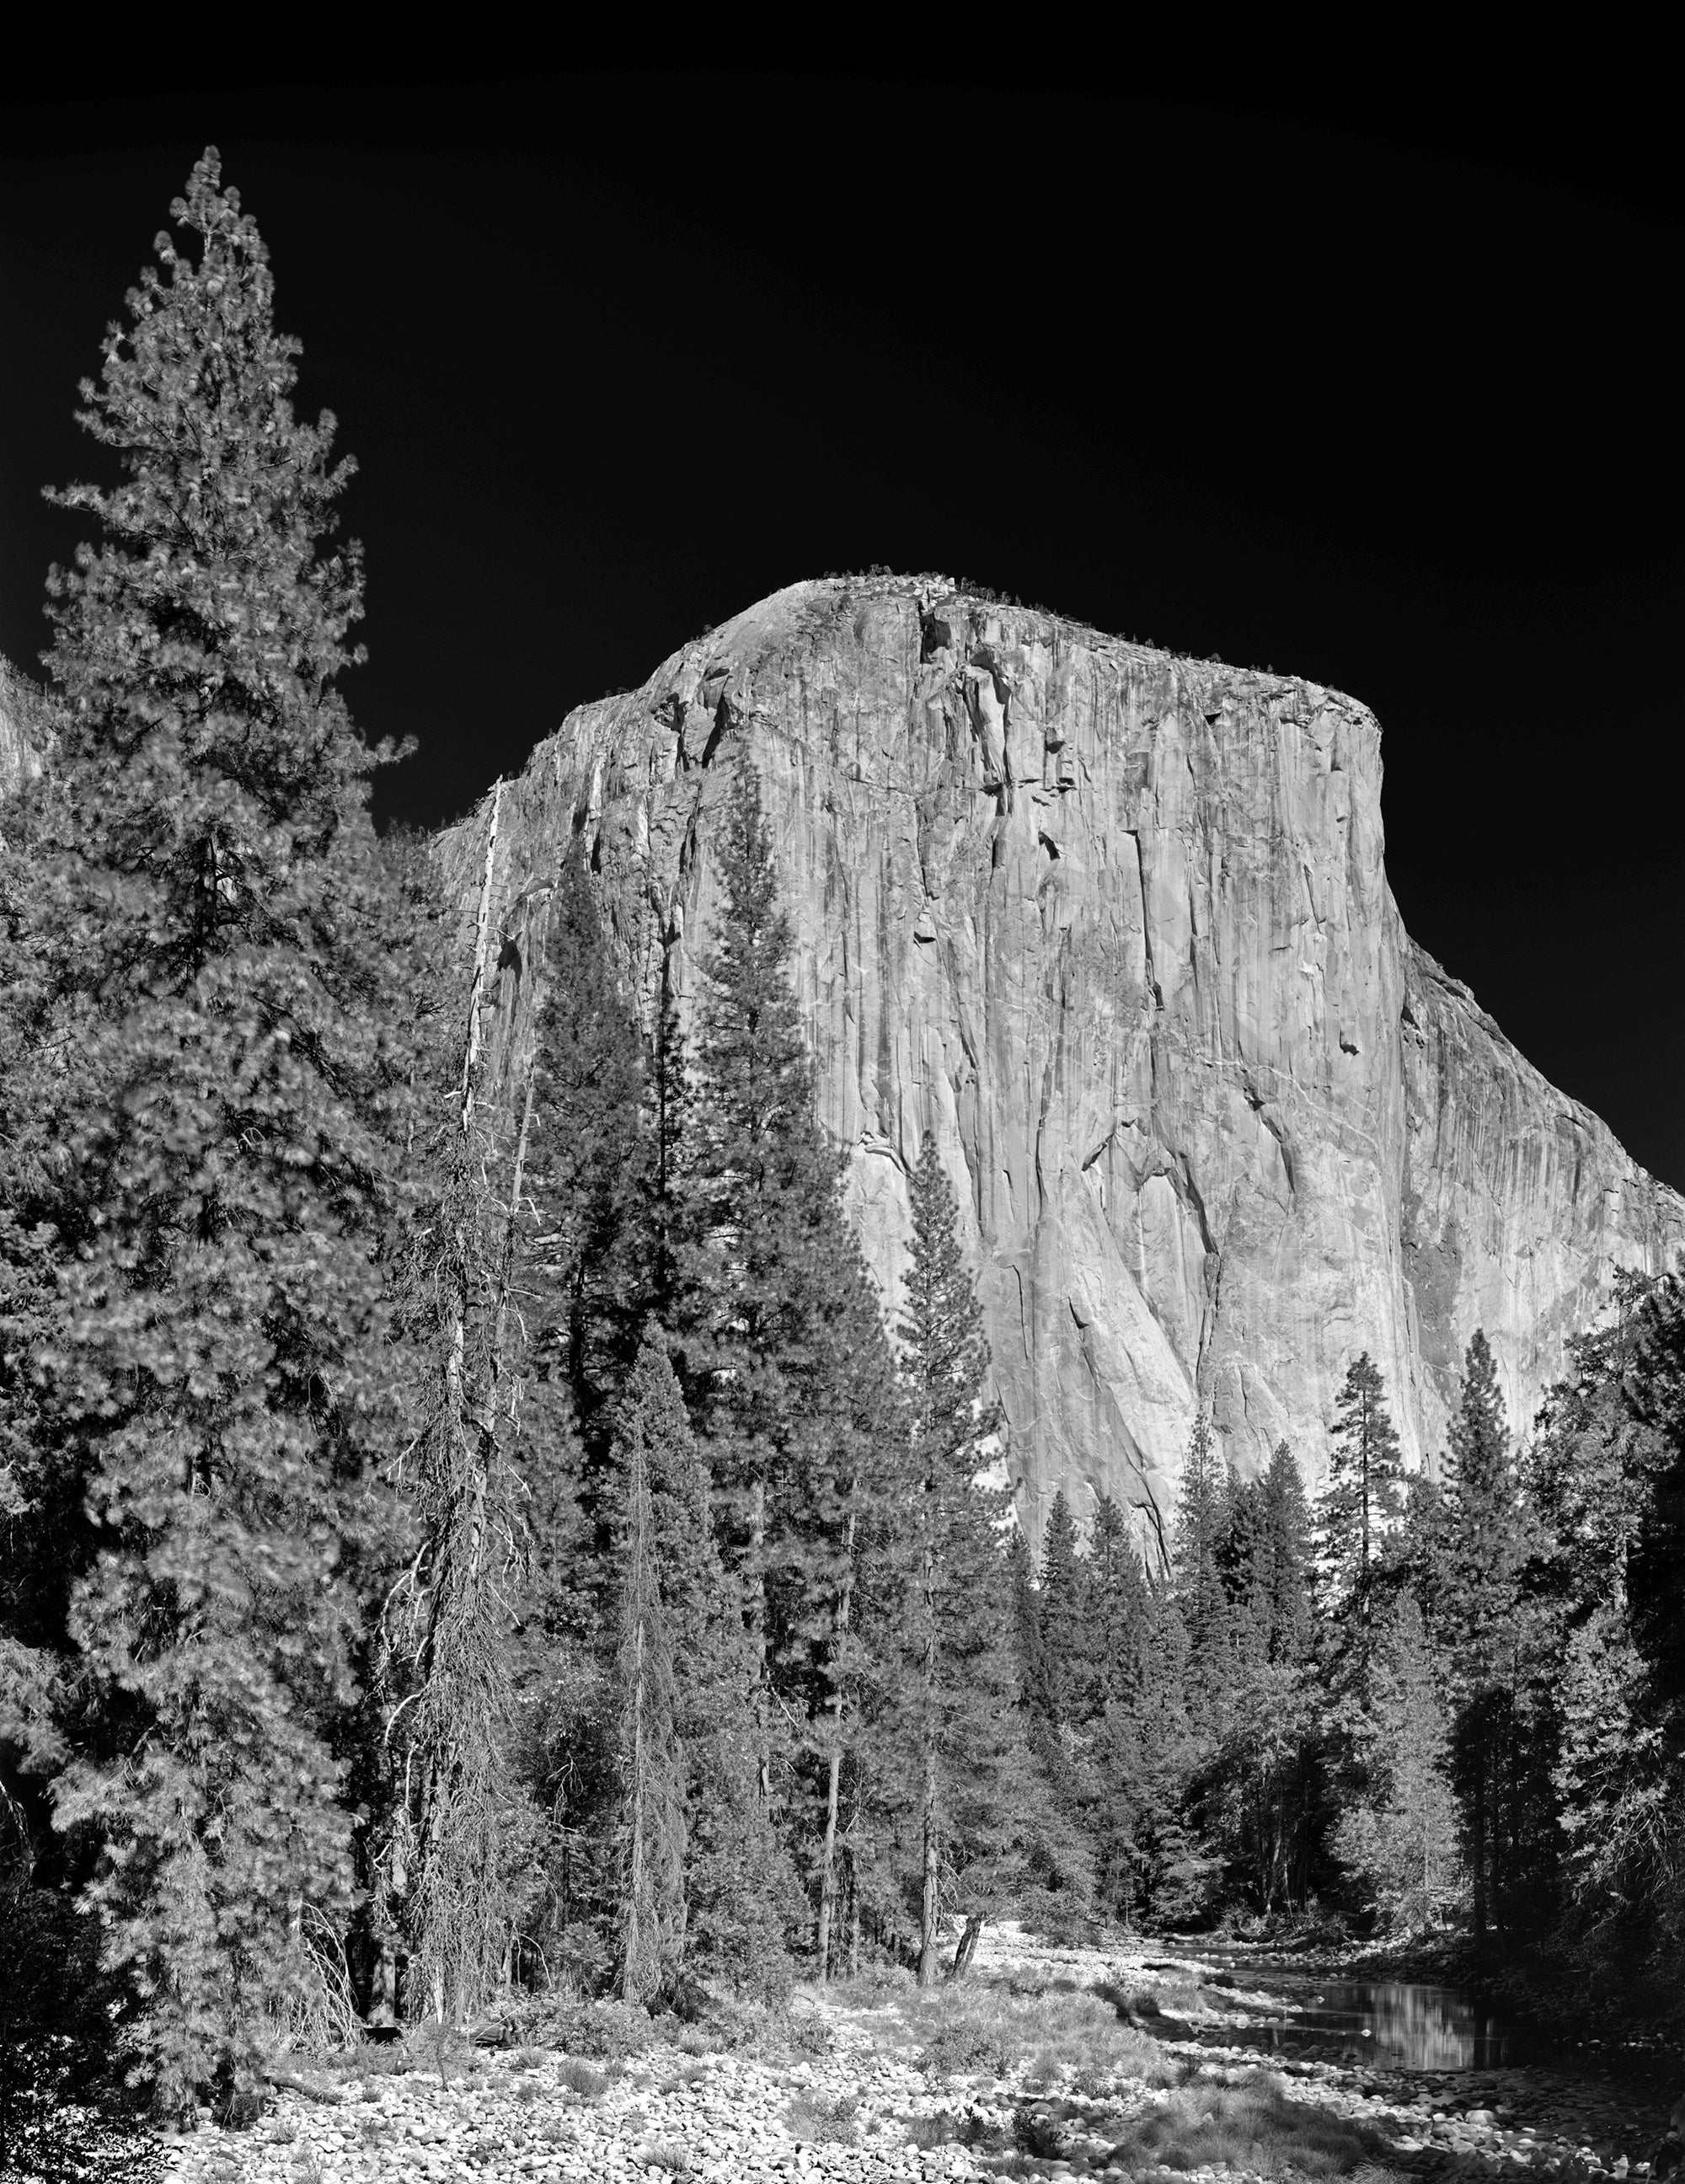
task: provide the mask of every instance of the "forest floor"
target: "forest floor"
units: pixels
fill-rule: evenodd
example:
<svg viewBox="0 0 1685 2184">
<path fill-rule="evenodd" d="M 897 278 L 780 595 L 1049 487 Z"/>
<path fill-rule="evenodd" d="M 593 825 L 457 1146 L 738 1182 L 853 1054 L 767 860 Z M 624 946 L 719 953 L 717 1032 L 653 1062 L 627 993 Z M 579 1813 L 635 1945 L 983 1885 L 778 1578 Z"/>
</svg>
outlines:
<svg viewBox="0 0 1685 2184">
<path fill-rule="evenodd" d="M 1038 2176 L 1190 2184 L 1257 2177 L 1265 2184 L 1383 2184 L 1553 2173 L 1559 2181 L 1636 2176 L 1661 2136 L 1671 2092 L 1561 2076 L 1538 2069 L 1453 2072 L 1365 2068 L 1303 2053 L 1287 2062 L 1223 2040 L 1265 1997 L 1201 1985 L 1196 1962 L 1154 1965 L 1151 1953 L 1058 1947 L 1005 1928 L 986 1936 L 968 1979 L 920 1995 L 902 1975 L 798 1990 L 787 2016 L 729 2048 L 696 2029 L 606 2065 L 542 2046 L 434 2063 L 425 2043 L 298 2067 L 265 2116 L 246 2131 L 202 2128 L 166 2142 L 167 2170 L 185 2184 L 443 2184 L 446 2179 L 610 2180 L 805 2178 L 837 2184 Z"/>
</svg>

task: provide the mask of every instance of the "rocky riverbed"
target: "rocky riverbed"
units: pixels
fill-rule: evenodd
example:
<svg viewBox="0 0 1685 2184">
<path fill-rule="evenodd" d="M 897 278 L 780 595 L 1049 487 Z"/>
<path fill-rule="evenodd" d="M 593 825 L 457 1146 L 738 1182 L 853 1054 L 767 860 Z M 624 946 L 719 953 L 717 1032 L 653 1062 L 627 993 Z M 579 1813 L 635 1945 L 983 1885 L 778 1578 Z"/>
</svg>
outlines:
<svg viewBox="0 0 1685 2184">
<path fill-rule="evenodd" d="M 1510 2176 L 1526 2170 L 1586 2180 L 1638 2175 L 1666 2125 L 1663 2091 L 1577 2082 L 1552 2071 L 1432 2072 L 1356 2068 L 1343 2061 L 1265 2058 L 1224 2038 L 1260 1997 L 1200 1984 L 1197 1963 L 1156 1972 L 1129 1953 L 1050 1948 L 1009 1930 L 990 1938 L 965 1986 L 924 1999 L 891 1979 L 798 1993 L 787 2020 L 734 2052 L 692 2031 L 608 2064 L 542 2044 L 431 2068 L 423 2046 L 348 2076 L 344 2062 L 298 2063 L 264 2117 L 238 2132 L 206 2125 L 168 2143 L 167 2165 L 186 2184 L 437 2184 L 447 2179 L 776 2178 L 978 2179 L 1003 2175 L 1206 2181 L 1255 2176 L 1276 2184 L 1346 2175 L 1369 2184 L 1393 2176 Z"/>
</svg>

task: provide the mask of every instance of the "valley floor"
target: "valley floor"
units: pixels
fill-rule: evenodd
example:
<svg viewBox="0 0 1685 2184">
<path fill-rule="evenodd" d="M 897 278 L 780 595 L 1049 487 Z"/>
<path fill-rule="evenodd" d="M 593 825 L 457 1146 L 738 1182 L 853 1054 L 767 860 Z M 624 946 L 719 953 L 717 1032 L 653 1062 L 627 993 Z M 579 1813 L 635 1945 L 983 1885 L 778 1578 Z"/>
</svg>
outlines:
<svg viewBox="0 0 1685 2184">
<path fill-rule="evenodd" d="M 230 2133 L 209 2126 L 168 2143 L 168 2169 L 184 2184 L 442 2184 L 445 2179 L 603 2180 L 688 2176 L 707 2184 L 759 2176 L 868 2181 L 1043 2175 L 1198 2184 L 1218 2177 L 1384 2184 L 1391 2177 L 1636 2175 L 1665 2128 L 1662 2094 L 1574 2082 L 1538 2070 L 1460 2073 L 1352 2069 L 1346 2063 L 1264 2059 L 1222 2038 L 1248 1997 L 1191 1985 L 1192 1962 L 1167 1975 L 1139 1956 L 1051 1947 L 1007 1929 L 988 1936 L 969 1981 L 927 1996 L 883 1978 L 798 1993 L 785 2036 L 747 2053 L 687 2052 L 701 2042 L 657 2046 L 606 2070 L 543 2048 L 492 2056 L 445 2085 L 418 2052 L 415 2067 L 348 2079 L 326 2068 L 303 2071 L 253 2129 Z"/>
</svg>

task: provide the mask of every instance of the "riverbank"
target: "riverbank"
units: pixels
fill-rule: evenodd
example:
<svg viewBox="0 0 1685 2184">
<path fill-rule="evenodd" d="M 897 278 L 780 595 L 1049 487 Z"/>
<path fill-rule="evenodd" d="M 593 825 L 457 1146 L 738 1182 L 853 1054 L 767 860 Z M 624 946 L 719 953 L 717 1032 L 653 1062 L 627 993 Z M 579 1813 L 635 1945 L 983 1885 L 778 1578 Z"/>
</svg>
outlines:
<svg viewBox="0 0 1685 2184">
<path fill-rule="evenodd" d="M 1596 1981 L 1577 1965 L 1499 1959 L 1460 1934 L 1421 1936 L 1410 1942 L 1363 1944 L 1323 1930 L 1298 1941 L 1290 1934 L 1271 1942 L 1207 1943 L 1194 1936 L 1177 1944 L 1194 1956 L 1239 1948 L 1293 1970 L 1332 1978 L 1424 1983 L 1462 1988 L 1568 2046 L 1685 2055 L 1685 1998 L 1654 1981 Z"/>
<path fill-rule="evenodd" d="M 706 2184 L 759 2177 L 823 2177 L 842 2183 L 1038 2176 L 1201 2184 L 1254 2177 L 1266 2184 L 1552 2172 L 1563 2181 L 1634 2175 L 1661 2134 L 1666 2102 L 1617 2090 L 1604 2094 L 1534 2070 L 1476 2073 L 1370 2069 L 1315 2057 L 1261 2058 L 1237 2036 L 1254 2007 L 1291 2007 L 1264 1989 L 1209 1986 L 1190 1962 L 1154 1964 L 1153 1953 L 1059 1948 L 1008 1930 L 986 1935 L 970 1978 L 922 1996 L 900 1975 L 798 1992 L 787 2017 L 739 2027 L 736 2047 L 694 2028 L 619 2058 L 598 2059 L 542 2044 L 483 2056 L 428 2054 L 427 2042 L 298 2067 L 260 2121 L 238 2133 L 207 2127 L 166 2144 L 167 2164 L 185 2184 L 441 2184 L 460 2176 L 572 2181 L 687 2176 Z"/>
</svg>

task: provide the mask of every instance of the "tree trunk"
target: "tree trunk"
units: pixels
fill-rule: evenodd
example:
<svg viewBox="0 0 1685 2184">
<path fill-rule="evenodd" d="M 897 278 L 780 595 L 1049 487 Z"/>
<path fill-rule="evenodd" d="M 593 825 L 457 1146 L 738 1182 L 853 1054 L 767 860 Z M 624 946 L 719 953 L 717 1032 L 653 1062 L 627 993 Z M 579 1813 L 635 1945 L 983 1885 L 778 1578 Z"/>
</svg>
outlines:
<svg viewBox="0 0 1685 2184">
<path fill-rule="evenodd" d="M 765 1599 L 765 1576 L 761 1565 L 765 1523 L 765 1487 L 764 1479 L 756 1479 L 752 1492 L 749 1544 L 751 1578 L 748 1599 L 756 1679 L 754 1705 L 756 1734 L 758 1792 L 762 1812 L 769 1810 L 771 1802 L 770 1738 L 767 1702 L 768 1671 Z"/>
<path fill-rule="evenodd" d="M 1359 1605 L 1360 1622 L 1366 1626 L 1369 1618 L 1370 1503 L 1369 1465 L 1370 1418 L 1368 1400 L 1365 1396 L 1360 1437 L 1360 1559 L 1359 1574 Z"/>
<path fill-rule="evenodd" d="M 382 1934 L 379 1945 L 373 1981 L 369 2018 L 370 2022 L 388 2026 L 397 2022 L 397 1954 L 392 1936 L 389 1931 Z"/>
<path fill-rule="evenodd" d="M 950 1978 L 958 1979 L 965 1974 L 975 1955 L 986 1914 L 979 1912 L 968 1914 L 950 1972 Z"/>
<path fill-rule="evenodd" d="M 834 1918 L 837 1882 L 837 1842 L 845 1700 L 840 1677 L 834 1680 L 828 1702 L 831 1719 L 832 1747 L 828 1767 L 826 1822 L 821 1856 L 820 1892 L 816 1940 L 820 1980 L 825 1983 L 830 1977 L 830 1942 Z M 853 1557 L 857 1518 L 851 1510 L 847 1524 L 845 1547 L 847 1560 L 837 1618 L 838 1641 L 846 1641 L 851 1616 Z"/>
<path fill-rule="evenodd" d="M 842 1753 L 839 1746 L 831 1754 L 828 1769 L 826 1822 L 821 1857 L 820 1902 L 816 1936 L 819 1979 L 824 1984 L 830 1977 L 830 1951 L 837 1888 L 836 1847 Z M 837 1728 L 840 1736 L 840 1711 Z"/>
<path fill-rule="evenodd" d="M 935 1749 L 926 1747 L 923 1815 L 923 1875 L 920 1957 L 917 1980 L 921 1989 L 935 1985 L 938 1975 L 937 1930 L 940 1903 L 939 1844 L 937 1803 L 937 1779 Z"/>
<path fill-rule="evenodd" d="M 637 1972 L 640 1943 L 640 1908 L 642 1882 L 645 1776 L 642 1745 L 643 1685 L 642 1667 L 644 1630 L 640 1618 L 635 1637 L 635 1673 L 633 1697 L 632 1781 L 627 1892 L 625 1925 L 625 1957 L 621 1983 L 622 1997 L 628 2003 L 637 2002 Z"/>
<path fill-rule="evenodd" d="M 937 1736 L 937 1651 L 935 1607 L 935 1553 L 931 1540 L 931 1505 L 937 1499 L 935 1479 L 926 1479 L 926 1539 L 922 1563 L 925 1623 L 925 1646 L 922 1666 L 925 1688 L 924 1770 L 922 1824 L 922 1891 L 920 1953 L 917 1978 L 920 1988 L 934 1985 L 937 1976 L 937 1929 L 940 1903 L 940 1863 Z"/>
</svg>

